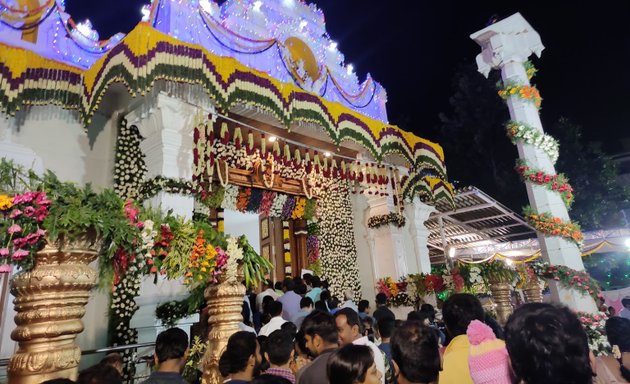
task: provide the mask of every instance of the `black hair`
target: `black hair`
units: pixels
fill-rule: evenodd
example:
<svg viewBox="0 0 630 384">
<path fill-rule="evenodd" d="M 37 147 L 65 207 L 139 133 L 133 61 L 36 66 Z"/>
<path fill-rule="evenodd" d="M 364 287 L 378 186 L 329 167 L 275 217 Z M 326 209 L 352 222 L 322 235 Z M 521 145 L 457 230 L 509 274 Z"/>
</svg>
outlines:
<svg viewBox="0 0 630 384">
<path fill-rule="evenodd" d="M 305 273 L 302 277 L 302 281 L 303 280 L 305 284 L 310 284 L 312 282 L 313 276 L 313 275 L 309 273 Z"/>
<path fill-rule="evenodd" d="M 375 298 L 376 304 L 379 305 L 385 305 L 387 301 L 387 296 L 383 293 L 378 293 Z"/>
<path fill-rule="evenodd" d="M 364 331 L 364 326 L 357 313 L 351 308 L 345 307 L 337 311 L 334 316 L 335 319 L 340 316 L 345 316 L 347 324 L 351 327 L 357 326 L 361 335 L 363 335 Z"/>
<path fill-rule="evenodd" d="M 322 300 L 316 302 L 314 307 L 316 311 L 328 312 L 328 308 L 326 302 Z"/>
<path fill-rule="evenodd" d="M 315 311 L 304 318 L 301 328 L 304 334 L 313 337 L 318 334 L 325 342 L 330 344 L 337 343 L 338 339 L 338 332 L 334 318 L 330 314 L 319 311 Z"/>
<path fill-rule="evenodd" d="M 330 291 L 322 291 L 320 295 L 320 300 L 323 301 L 327 301 L 331 299 L 331 296 Z"/>
<path fill-rule="evenodd" d="M 444 322 L 451 337 L 455 337 L 466 333 L 468 326 L 472 320 L 479 320 L 483 322 L 484 318 L 484 310 L 479 300 L 474 295 L 462 293 L 458 293 L 452 295 L 447 299 L 442 308 Z"/>
<path fill-rule="evenodd" d="M 313 305 L 313 300 L 309 297 L 303 297 L 300 301 L 300 308 L 305 308 L 309 307 Z"/>
<path fill-rule="evenodd" d="M 273 284 L 271 280 L 269 279 L 265 279 L 262 281 L 263 285 L 263 286 L 272 287 L 273 287 Z"/>
<path fill-rule="evenodd" d="M 297 332 L 297 326 L 293 323 L 289 321 L 285 321 L 281 326 L 281 330 L 288 332 L 292 335 L 295 335 Z"/>
<path fill-rule="evenodd" d="M 376 324 L 380 335 L 385 338 L 389 338 L 391 337 L 395 327 L 395 319 L 387 318 L 385 318 Z"/>
<path fill-rule="evenodd" d="M 157 357 L 159 363 L 173 359 L 179 359 L 183 358 L 185 353 L 188 348 L 189 342 L 188 335 L 182 329 L 176 328 L 171 328 L 162 332 L 157 336 L 155 348 L 155 354 Z"/>
<path fill-rule="evenodd" d="M 242 318 L 243 318 L 242 322 L 247 325 L 249 326 L 251 325 L 250 318 L 251 313 L 249 305 L 244 301 L 243 302 L 241 312 Z"/>
<path fill-rule="evenodd" d="M 364 299 L 362 300 L 360 300 L 358 304 L 358 312 L 361 313 L 365 312 L 366 310 L 369 306 L 369 301 Z"/>
<path fill-rule="evenodd" d="M 330 384 L 353 384 L 357 382 L 364 382 L 369 369 L 375 361 L 371 348 L 367 346 L 349 344 L 332 353 L 328 359 L 327 366 L 327 376 Z"/>
<path fill-rule="evenodd" d="M 416 321 L 406 321 L 393 331 L 390 343 L 391 347 L 392 360 L 397 364 L 401 374 L 410 382 L 430 382 L 437 381 L 441 365 L 440 361 L 438 337 L 434 330 Z"/>
<path fill-rule="evenodd" d="M 71 380 L 67 378 L 54 378 L 56 379 L 52 379 L 41 382 L 40 384 L 75 384 L 75 381 Z"/>
<path fill-rule="evenodd" d="M 269 374 L 262 374 L 253 379 L 250 383 L 251 384 L 291 384 L 291 381 L 283 377 L 275 375 Z"/>
<path fill-rule="evenodd" d="M 276 301 L 271 295 L 267 295 L 263 297 L 262 304 L 263 313 L 269 313 L 269 308 L 270 304 Z"/>
<path fill-rule="evenodd" d="M 433 306 L 431 304 L 425 303 L 420 306 L 420 311 L 422 311 L 428 314 L 429 318 L 428 316 L 430 322 L 433 323 L 435 322 L 435 310 Z"/>
<path fill-rule="evenodd" d="M 274 285 L 274 289 L 277 290 L 282 290 L 283 286 L 283 282 L 277 281 Z"/>
<path fill-rule="evenodd" d="M 307 292 L 307 288 L 305 284 L 301 283 L 299 284 L 297 284 L 294 289 L 294 292 L 299 295 L 305 295 Z"/>
<path fill-rule="evenodd" d="M 244 371 L 246 367 L 250 357 L 256 355 L 256 349 L 258 344 L 256 336 L 254 333 L 246 331 L 240 331 L 233 334 L 228 340 L 227 346 L 221 355 L 219 361 L 219 368 L 221 375 L 225 376 Z"/>
<path fill-rule="evenodd" d="M 295 341 L 294 339 L 295 347 L 300 353 L 309 355 L 310 357 L 311 353 L 310 351 L 306 346 L 306 340 L 304 336 L 304 332 L 300 329 L 295 335 Z"/>
<path fill-rule="evenodd" d="M 617 345 L 621 352 L 630 352 L 630 319 L 619 317 L 611 317 L 606 321 L 605 328 L 607 337 L 610 345 Z"/>
<path fill-rule="evenodd" d="M 313 288 L 320 287 L 321 287 L 321 278 L 320 280 L 319 276 L 313 276 L 311 283 Z"/>
<path fill-rule="evenodd" d="M 293 279 L 289 277 L 288 277 L 284 279 L 283 284 L 283 288 L 286 289 L 287 292 L 290 291 L 294 290 L 295 286 L 295 283 Z"/>
<path fill-rule="evenodd" d="M 122 378 L 119 372 L 115 368 L 110 365 L 102 364 L 97 364 L 90 367 L 79 373 L 77 381 L 78 384 L 122 384 Z"/>
<path fill-rule="evenodd" d="M 269 358 L 269 362 L 275 365 L 283 365 L 289 362 L 293 348 L 294 336 L 289 332 L 282 330 L 276 330 L 267 337 L 264 348 Z"/>
<path fill-rule="evenodd" d="M 589 349 L 587 336 L 577 316 L 567 308 L 544 303 L 528 303 L 517 309 L 509 318 L 505 328 L 506 344 L 514 372 L 519 380 L 523 380 L 527 383 L 555 383 L 592 384 L 592 373 L 589 358 Z"/>
<path fill-rule="evenodd" d="M 628 307 L 626 306 L 630 305 L 630 297 L 624 297 L 621 302 L 624 307 Z"/>
<path fill-rule="evenodd" d="M 278 301 L 274 301 L 268 304 L 268 311 L 271 316 L 274 317 L 279 316 L 281 315 L 283 310 L 283 306 L 282 302 Z"/>
<path fill-rule="evenodd" d="M 407 314 L 407 321 L 417 321 L 422 323 L 423 322 L 423 318 L 420 313 L 420 311 L 412 311 Z"/>
</svg>

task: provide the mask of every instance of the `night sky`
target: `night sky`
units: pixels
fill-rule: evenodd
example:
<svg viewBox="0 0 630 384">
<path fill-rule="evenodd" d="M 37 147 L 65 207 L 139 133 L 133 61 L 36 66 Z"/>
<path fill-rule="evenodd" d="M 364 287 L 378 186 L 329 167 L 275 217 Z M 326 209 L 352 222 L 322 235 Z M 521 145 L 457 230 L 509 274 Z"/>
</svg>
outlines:
<svg viewBox="0 0 630 384">
<path fill-rule="evenodd" d="M 316 4 L 324 11 L 328 31 L 346 57 L 346 62 L 353 64 L 362 81 L 368 72 L 388 90 L 388 110 L 390 122 L 430 139 L 436 139 L 439 112 L 449 112 L 448 98 L 453 92 L 451 80 L 457 65 L 473 62 L 480 49 L 468 36 L 483 27 L 494 13 L 503 18 L 519 11 L 540 34 L 545 48 L 541 58 L 533 60 L 539 72 L 535 80 L 544 100 L 541 112 L 544 125 L 550 125 L 562 115 L 583 126 L 586 138 L 603 142 L 606 150 L 613 153 L 621 150 L 620 138 L 630 138 L 630 34 L 627 20 L 630 15 L 630 1 L 509 1 L 448 1 L 395 0 L 385 1 L 361 0 L 315 0 Z M 146 1 L 128 0 L 92 1 L 66 0 L 67 10 L 77 22 L 88 17 L 104 40 L 117 31 L 128 32 L 140 19 L 139 8 Z"/>
</svg>

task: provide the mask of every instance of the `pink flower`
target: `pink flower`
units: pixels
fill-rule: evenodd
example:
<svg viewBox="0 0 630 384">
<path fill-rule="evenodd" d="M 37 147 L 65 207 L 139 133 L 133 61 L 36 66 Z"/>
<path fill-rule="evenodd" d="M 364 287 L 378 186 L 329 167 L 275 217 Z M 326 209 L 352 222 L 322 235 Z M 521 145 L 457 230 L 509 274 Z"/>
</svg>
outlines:
<svg viewBox="0 0 630 384">
<path fill-rule="evenodd" d="M 39 192 L 35 200 L 36 203 L 43 206 L 49 206 L 51 203 L 51 201 L 47 199 L 45 192 Z"/>
<path fill-rule="evenodd" d="M 35 211 L 33 215 L 37 221 L 43 221 L 48 214 L 48 212 L 46 206 L 39 206 Z"/>
<path fill-rule="evenodd" d="M 1 266 L 0 264 L 0 273 L 10 273 L 12 269 L 10 265 L 6 264 L 2 264 Z"/>
<path fill-rule="evenodd" d="M 9 251 L 8 248 L 0 248 L 0 257 L 7 257 L 9 255 Z"/>
<path fill-rule="evenodd" d="M 22 211 L 18 209 L 13 209 L 9 215 L 10 220 L 11 219 L 14 219 L 18 217 L 22 214 Z"/>
<path fill-rule="evenodd" d="M 21 249 L 15 250 L 12 256 L 12 260 L 17 261 L 19 261 L 23 259 L 29 255 L 29 252 Z"/>
<path fill-rule="evenodd" d="M 478 320 L 474 320 L 470 322 L 470 323 L 466 332 L 470 342 L 473 345 L 478 345 L 483 342 L 496 339 L 496 337 L 494 333 L 490 327 L 484 323 Z"/>
<path fill-rule="evenodd" d="M 23 229 L 17 224 L 12 224 L 7 230 L 8 233 L 10 234 L 14 234 L 19 232 Z"/>
<path fill-rule="evenodd" d="M 19 248 L 20 248 L 25 245 L 26 245 L 27 241 L 28 240 L 24 237 L 20 238 L 17 238 L 13 240 L 14 247 Z"/>
<path fill-rule="evenodd" d="M 27 206 L 24 210 L 24 214 L 28 217 L 32 217 L 36 211 L 34 207 L 30 206 Z"/>
<path fill-rule="evenodd" d="M 127 200 L 124 207 L 124 211 L 127 218 L 128 218 L 130 222 L 134 223 L 137 221 L 137 217 L 139 213 L 139 209 L 133 206 L 133 201 L 131 200 Z"/>
</svg>

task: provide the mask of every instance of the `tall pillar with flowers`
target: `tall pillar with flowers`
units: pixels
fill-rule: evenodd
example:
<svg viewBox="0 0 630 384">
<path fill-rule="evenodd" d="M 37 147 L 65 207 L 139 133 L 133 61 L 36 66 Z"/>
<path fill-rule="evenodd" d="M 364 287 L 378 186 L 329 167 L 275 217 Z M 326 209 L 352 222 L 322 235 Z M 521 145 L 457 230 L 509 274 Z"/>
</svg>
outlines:
<svg viewBox="0 0 630 384">
<path fill-rule="evenodd" d="M 164 93 L 147 97 L 143 103 L 126 115 L 127 127 L 136 126 L 142 139 L 140 146 L 146 166 L 145 181 L 152 180 L 167 179 L 190 183 L 192 179 L 193 157 L 193 140 L 192 131 L 199 112 L 197 108 L 176 98 L 171 97 Z M 131 327 L 138 330 L 138 342 L 153 342 L 157 334 L 162 328 L 155 322 L 155 309 L 159 303 L 183 298 L 186 294 L 186 288 L 179 281 L 160 278 L 156 286 L 152 277 L 146 277 L 142 282 L 139 295 L 135 300 L 139 308 L 131 322 Z M 165 212 L 172 209 L 174 215 L 191 219 L 194 207 L 194 197 L 190 194 L 159 190 L 156 195 L 145 201 L 145 205 L 160 209 Z M 185 319 L 178 325 L 187 330 L 191 324 L 198 320 L 197 314 L 195 318 Z"/>
<path fill-rule="evenodd" d="M 482 51 L 476 59 L 479 70 L 486 78 L 491 69 L 497 69 L 501 71 L 503 87 L 498 94 L 507 101 L 511 119 L 506 126 L 508 135 L 517 146 L 520 159 L 517 164 L 517 171 L 522 174 L 535 175 L 527 178 L 526 188 L 531 207 L 524 212 L 526 218 L 538 231 L 539 242 L 545 258 L 552 264 L 564 265 L 577 270 L 584 270 L 579 248 L 582 236 L 578 226 L 570 222 L 568 211 L 569 199 L 572 190 L 567 185 L 562 190 L 553 182 L 558 180 L 554 167 L 558 154 L 556 141 L 544 132 L 539 114 L 541 99 L 537 89 L 529 83 L 535 70 L 528 61 L 528 57 L 533 53 L 539 56 L 544 48 L 539 35 L 520 14 L 516 13 L 471 35 L 471 38 L 481 46 Z M 554 300 L 566 304 L 575 310 L 592 312 L 596 311 L 596 306 L 592 298 L 552 283 L 551 289 Z"/>
</svg>

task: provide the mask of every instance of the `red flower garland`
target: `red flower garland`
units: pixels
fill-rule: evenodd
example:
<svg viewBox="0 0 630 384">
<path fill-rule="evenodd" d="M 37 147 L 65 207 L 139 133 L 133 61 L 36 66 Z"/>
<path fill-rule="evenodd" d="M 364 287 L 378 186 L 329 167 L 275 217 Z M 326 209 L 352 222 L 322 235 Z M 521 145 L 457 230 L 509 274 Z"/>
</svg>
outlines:
<svg viewBox="0 0 630 384">
<path fill-rule="evenodd" d="M 538 185 L 544 186 L 548 189 L 559 193 L 567 208 L 570 208 L 574 200 L 573 189 L 569 183 L 565 175 L 562 174 L 552 175 L 547 174 L 539 170 L 530 168 L 525 162 L 520 161 L 515 168 L 516 172 L 520 175 L 522 180 L 525 181 L 531 182 Z"/>
</svg>

